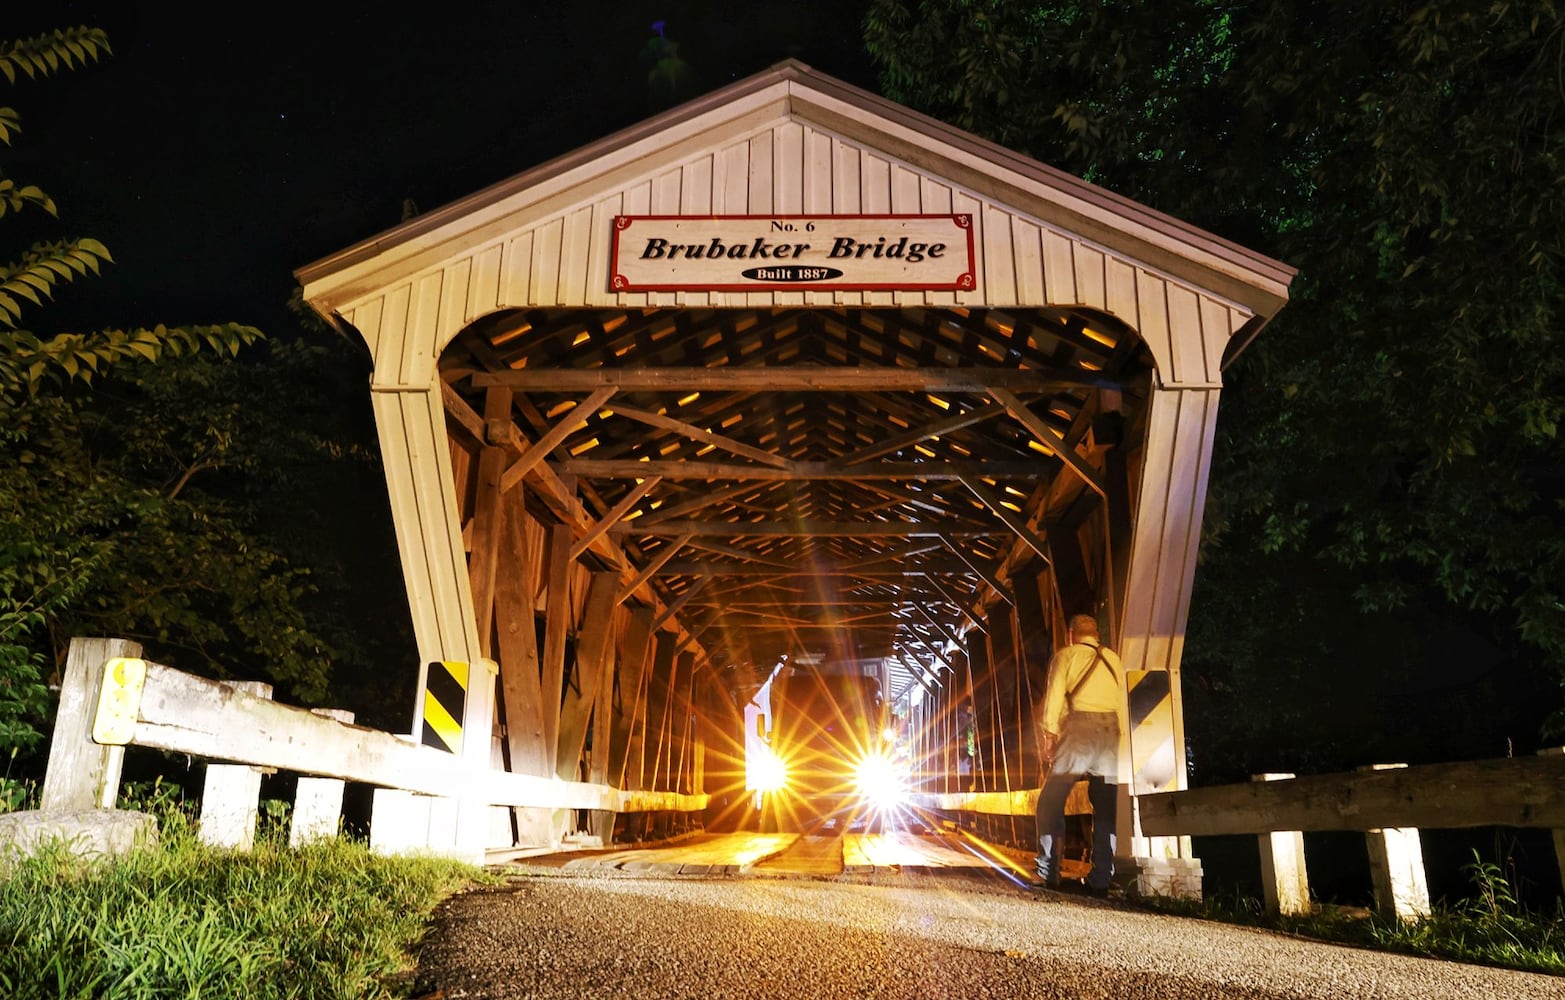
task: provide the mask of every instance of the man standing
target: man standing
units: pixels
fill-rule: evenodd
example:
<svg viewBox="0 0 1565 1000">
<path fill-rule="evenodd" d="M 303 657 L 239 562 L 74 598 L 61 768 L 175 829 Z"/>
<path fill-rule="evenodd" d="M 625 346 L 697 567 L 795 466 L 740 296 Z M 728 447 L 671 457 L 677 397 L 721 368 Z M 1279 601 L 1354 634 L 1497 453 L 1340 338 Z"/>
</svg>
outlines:
<svg viewBox="0 0 1565 1000">
<path fill-rule="evenodd" d="M 1034 865 L 1043 887 L 1060 889 L 1060 851 L 1065 829 L 1065 806 L 1072 787 L 1085 776 L 1093 815 L 1091 867 L 1085 890 L 1098 897 L 1106 896 L 1114 871 L 1115 834 L 1120 743 L 1125 709 L 1122 665 L 1114 652 L 1101 645 L 1095 618 L 1080 613 L 1068 619 L 1067 645 L 1053 655 L 1048 670 L 1045 699 L 1040 719 L 1042 757 L 1050 770 L 1038 798 L 1036 817 L 1039 851 Z"/>
</svg>

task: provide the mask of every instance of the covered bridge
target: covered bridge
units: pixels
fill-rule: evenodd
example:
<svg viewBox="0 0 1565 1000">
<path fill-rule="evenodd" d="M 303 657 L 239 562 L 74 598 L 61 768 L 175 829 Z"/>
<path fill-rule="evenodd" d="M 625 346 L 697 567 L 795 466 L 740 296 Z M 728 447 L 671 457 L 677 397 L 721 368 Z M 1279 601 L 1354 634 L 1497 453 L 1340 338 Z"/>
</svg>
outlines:
<svg viewBox="0 0 1565 1000">
<path fill-rule="evenodd" d="M 848 661 L 877 672 L 911 739 L 924 794 L 1006 793 L 1038 787 L 1030 707 L 1068 613 L 1092 612 L 1129 670 L 1133 792 L 1182 787 L 1184 770 L 1179 670 L 1224 366 L 1285 303 L 1293 269 L 790 60 L 301 268 L 306 301 L 373 352 L 372 396 L 421 666 L 414 732 L 444 729 L 453 749 L 515 771 L 646 791 L 650 813 L 704 804 L 707 822 L 744 821 L 745 710 L 780 663 Z M 505 825 L 490 815 L 463 835 L 488 844 L 558 842 L 582 817 L 521 810 Z M 1179 842 L 1131 838 L 1134 810 L 1122 808 L 1122 843 L 1144 860 L 1188 855 Z M 585 819 L 607 834 L 614 816 Z"/>
</svg>

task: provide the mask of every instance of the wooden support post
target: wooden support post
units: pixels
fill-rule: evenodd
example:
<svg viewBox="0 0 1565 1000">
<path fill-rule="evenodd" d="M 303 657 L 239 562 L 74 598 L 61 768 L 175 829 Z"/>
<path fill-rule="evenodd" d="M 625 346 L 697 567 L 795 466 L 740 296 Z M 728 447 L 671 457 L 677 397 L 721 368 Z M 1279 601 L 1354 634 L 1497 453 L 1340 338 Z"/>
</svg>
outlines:
<svg viewBox="0 0 1565 1000">
<path fill-rule="evenodd" d="M 199 840 L 208 845 L 244 851 L 250 850 L 254 844 L 262 769 L 248 765 L 208 764 L 206 768 L 199 821 Z"/>
<path fill-rule="evenodd" d="M 497 577 L 495 589 L 495 608 L 497 648 L 511 771 L 545 777 L 553 773 L 553 753 L 544 747 L 544 702 L 541 684 L 536 615 L 536 594 L 528 582 L 532 575 L 516 565 Z M 514 560 L 542 560 L 543 554 L 530 545 L 528 527 L 531 522 L 525 508 L 523 486 L 504 494 L 502 502 L 502 547 Z"/>
<path fill-rule="evenodd" d="M 335 838 L 339 833 L 345 784 L 341 779 L 304 776 L 297 778 L 297 785 L 291 818 L 289 841 L 291 848 L 315 841 Z M 355 715 L 352 711 L 334 709 L 311 709 L 312 714 L 349 724 L 354 721 Z"/>
<path fill-rule="evenodd" d="M 140 658 L 142 651 L 140 644 L 120 639 L 97 638 L 73 638 L 70 642 L 40 802 L 40 812 L 52 813 L 114 808 L 123 762 L 123 746 L 101 746 L 90 738 L 106 661 L 115 658 Z"/>
<path fill-rule="evenodd" d="M 1013 606 L 995 606 L 988 617 L 988 639 L 991 701 L 992 705 L 996 772 L 994 789 L 1008 791 L 1016 787 L 1012 785 L 1014 747 L 1017 741 L 1013 728 L 1017 698 L 1017 651 Z"/>
<path fill-rule="evenodd" d="M 978 758 L 974 763 L 975 789 L 979 791 L 995 791 L 994 779 L 997 761 L 996 750 L 996 701 L 994 691 L 994 672 L 988 639 L 993 635 L 995 616 L 992 608 L 988 618 L 989 634 L 976 633 L 969 636 L 967 646 L 967 660 L 975 718 Z"/>
<path fill-rule="evenodd" d="M 1026 787 L 1040 786 L 1043 779 L 1043 763 L 1039 753 L 1039 719 L 1047 677 L 1047 669 L 1053 653 L 1052 632 L 1044 598 L 1045 574 L 1052 572 L 1045 566 L 1039 574 L 1017 577 L 1014 581 L 1016 603 L 1014 607 L 1018 629 L 1018 644 L 1025 668 L 1023 677 L 1025 697 L 1021 705 L 1020 727 L 1021 733 L 1020 756 L 1024 764 L 1021 779 Z"/>
<path fill-rule="evenodd" d="M 613 714 L 614 720 L 606 782 L 621 788 L 626 787 L 626 772 L 630 754 L 630 744 L 637 721 L 644 713 L 647 668 L 651 662 L 652 623 L 655 612 L 652 607 L 643 605 L 631 609 L 618 658 L 617 685 L 619 695 L 617 707 Z"/>
<path fill-rule="evenodd" d="M 459 803 L 452 799 L 387 788 L 379 788 L 374 791 L 372 801 L 370 844 L 372 852 L 389 855 L 448 854 L 457 837 Z"/>
<path fill-rule="evenodd" d="M 505 469 L 507 450 L 498 443 L 505 433 L 514 431 L 510 416 L 512 393 L 504 389 L 490 389 L 486 394 L 484 417 L 487 443 L 479 452 L 468 570 L 480 651 L 485 656 L 496 656 L 490 644 L 502 523 L 500 481 Z"/>
<path fill-rule="evenodd" d="M 1409 922 L 1429 915 L 1431 910 L 1422 855 L 1420 834 L 1418 828 L 1400 828 L 1370 829 L 1366 835 L 1375 907 L 1381 915 Z M 1373 765 L 1357 769 L 1362 772 L 1386 770 L 1406 767 L 1406 763 Z"/>
<path fill-rule="evenodd" d="M 494 735 L 496 719 L 495 706 L 498 666 L 491 658 L 477 657 L 468 663 L 468 685 L 463 722 L 464 737 L 461 754 L 465 766 L 475 773 L 486 773 L 500 768 Z M 456 800 L 457 814 L 450 856 L 474 864 L 483 864 L 486 849 L 499 843 L 498 829 L 503 814 L 474 794 L 466 794 Z M 508 822 L 503 844 L 510 845 L 510 831 Z M 431 840 L 431 845 L 437 849 L 447 841 Z"/>
<path fill-rule="evenodd" d="M 245 851 L 253 848 L 257 818 L 261 777 L 268 770 L 248 765 L 226 764 L 209 764 L 206 768 L 199 821 L 199 840 L 209 845 Z M 232 682 L 229 686 L 259 698 L 271 699 L 272 685 L 262 682 Z"/>
<path fill-rule="evenodd" d="M 573 563 L 569 556 L 573 535 L 571 525 L 561 523 L 554 525 L 550 532 L 547 571 L 546 617 L 541 681 L 543 737 L 545 750 L 549 757 L 549 773 L 556 773 L 561 764 L 556 755 L 560 729 L 560 700 L 564 686 L 565 646 L 571 618 L 570 585 Z"/>
<path fill-rule="evenodd" d="M 1298 915 L 1309 913 L 1310 899 L 1302 831 L 1279 831 L 1258 835 L 1262 883 L 1267 914 Z M 1291 779 L 1296 776 L 1291 773 L 1267 773 L 1253 776 L 1252 781 L 1267 781 Z"/>
<path fill-rule="evenodd" d="M 579 629 L 575 660 L 575 683 L 565 690 L 561 709 L 556 760 L 556 774 L 563 780 L 574 781 L 580 779 L 579 769 L 587 735 L 588 725 L 599 699 L 599 688 L 605 670 L 612 671 L 612 621 L 618 589 L 618 572 L 604 571 L 592 575 Z"/>
<path fill-rule="evenodd" d="M 543 574 L 536 570 L 544 561 L 543 547 L 549 537 L 526 512 L 526 487 L 520 484 L 503 495 L 500 504 L 502 541 L 501 549 L 511 561 L 506 572 L 496 575 L 494 605 L 496 648 L 500 674 L 499 695 L 504 703 L 506 748 L 511 772 L 544 777 L 553 775 L 554 747 L 545 745 L 545 716 L 558 710 L 547 704 L 542 694 L 536 611 L 537 594 L 532 581 Z M 516 808 L 511 811 L 517 845 L 550 846 L 558 842 L 553 810 Z"/>
<path fill-rule="evenodd" d="M 1565 887 L 1565 828 L 1557 828 L 1552 829 L 1552 835 L 1557 866 L 1560 876 L 1562 887 Z M 1565 747 L 1553 747 L 1537 751 L 1539 756 L 1557 756 L 1565 755 Z"/>
<path fill-rule="evenodd" d="M 682 674 L 676 697 L 676 725 L 678 732 L 678 753 L 672 790 L 688 794 L 693 792 L 693 755 L 694 731 L 693 703 L 696 662 L 693 655 L 690 661 L 690 669 Z"/>
<path fill-rule="evenodd" d="M 654 650 L 646 681 L 646 692 L 639 716 L 633 729 L 630 758 L 627 762 L 625 788 L 635 790 L 650 790 L 656 788 L 656 765 L 662 715 L 666 703 L 669 679 L 674 668 L 677 638 L 667 634 L 653 632 Z"/>
<path fill-rule="evenodd" d="M 677 651 L 677 637 L 658 633 L 658 650 L 649 684 L 646 723 L 641 747 L 644 758 L 643 787 L 649 790 L 668 790 L 664 780 L 664 762 L 667 758 L 667 733 L 670 702 L 675 676 L 682 658 Z"/>
</svg>

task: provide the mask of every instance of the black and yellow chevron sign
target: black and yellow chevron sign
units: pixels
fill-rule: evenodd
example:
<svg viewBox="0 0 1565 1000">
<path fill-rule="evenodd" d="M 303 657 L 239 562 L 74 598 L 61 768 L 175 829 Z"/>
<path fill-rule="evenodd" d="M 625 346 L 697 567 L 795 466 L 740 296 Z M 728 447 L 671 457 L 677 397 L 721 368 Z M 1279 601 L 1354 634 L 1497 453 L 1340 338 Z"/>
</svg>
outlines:
<svg viewBox="0 0 1565 1000">
<path fill-rule="evenodd" d="M 1175 776 L 1176 760 L 1174 738 L 1172 694 L 1169 674 L 1165 671 L 1128 670 L 1126 674 L 1131 732 L 1130 738 L 1133 760 L 1133 786 L 1137 794 L 1157 791 L 1169 786 Z"/>
<path fill-rule="evenodd" d="M 422 744 L 457 754 L 461 754 L 463 734 L 462 728 L 470 667 L 465 662 L 435 661 L 428 665 L 423 710 Z"/>
</svg>

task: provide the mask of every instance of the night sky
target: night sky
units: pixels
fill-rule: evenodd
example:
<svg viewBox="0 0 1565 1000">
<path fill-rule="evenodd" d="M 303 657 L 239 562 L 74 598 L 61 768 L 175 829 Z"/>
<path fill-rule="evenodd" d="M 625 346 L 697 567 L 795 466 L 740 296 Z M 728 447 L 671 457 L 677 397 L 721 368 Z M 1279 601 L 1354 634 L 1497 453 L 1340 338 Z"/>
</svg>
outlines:
<svg viewBox="0 0 1565 1000">
<path fill-rule="evenodd" d="M 707 1 L 569 0 L 553 3 L 392 5 L 271 3 L 227 6 L 98 0 L 41 4 L 4 18 L 6 40 L 79 23 L 106 29 L 114 55 L 93 67 L 7 88 L 0 101 L 21 112 L 23 132 L 0 156 L 0 175 L 44 187 L 60 207 L 60 223 L 7 216 L 6 258 L 19 248 L 17 238 L 92 236 L 105 242 L 117 262 L 100 277 L 62 290 L 54 305 L 25 317 L 35 331 L 242 321 L 283 336 L 292 326 L 284 305 L 294 285 L 293 270 L 399 223 L 407 199 L 426 212 L 634 123 L 655 111 L 642 54 L 659 20 L 696 76 L 692 97 L 793 57 L 857 85 L 875 89 L 858 30 L 865 0 L 797 0 L 772 4 Z"/>
</svg>

